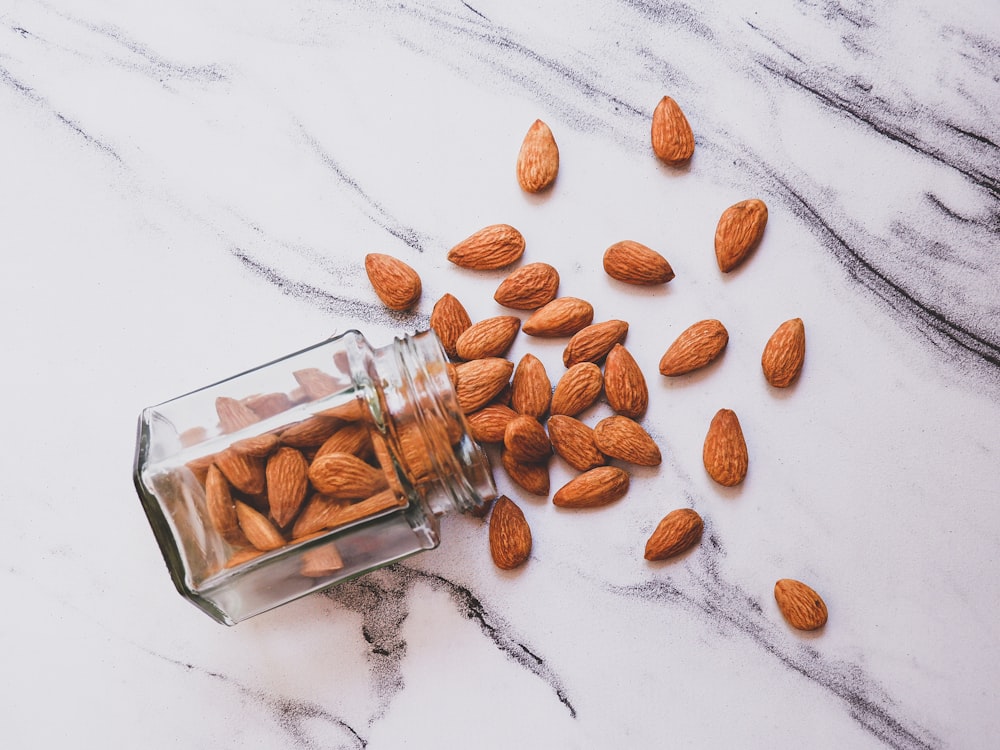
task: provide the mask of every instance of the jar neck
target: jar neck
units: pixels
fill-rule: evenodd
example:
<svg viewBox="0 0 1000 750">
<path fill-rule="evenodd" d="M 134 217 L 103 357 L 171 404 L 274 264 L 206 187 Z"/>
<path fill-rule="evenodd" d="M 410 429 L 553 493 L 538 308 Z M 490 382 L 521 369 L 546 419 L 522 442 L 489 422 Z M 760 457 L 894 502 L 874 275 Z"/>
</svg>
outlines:
<svg viewBox="0 0 1000 750">
<path fill-rule="evenodd" d="M 471 437 L 448 372 L 446 354 L 432 330 L 396 339 L 391 345 L 374 350 L 372 363 L 374 379 L 386 417 L 383 421 L 401 479 L 414 488 L 435 515 L 457 510 L 463 512 L 480 510 L 497 495 L 488 459 L 481 446 Z"/>
</svg>

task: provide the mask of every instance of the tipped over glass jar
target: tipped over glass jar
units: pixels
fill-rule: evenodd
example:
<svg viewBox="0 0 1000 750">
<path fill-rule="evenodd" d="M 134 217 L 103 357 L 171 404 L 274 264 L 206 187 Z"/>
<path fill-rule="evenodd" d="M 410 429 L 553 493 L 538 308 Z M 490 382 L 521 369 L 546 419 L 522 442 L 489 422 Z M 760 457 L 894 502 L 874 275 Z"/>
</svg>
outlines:
<svg viewBox="0 0 1000 750">
<path fill-rule="evenodd" d="M 439 545 L 441 516 L 447 512 L 481 512 L 497 493 L 486 455 L 469 434 L 449 373 L 446 356 L 433 331 L 397 339 L 388 346 L 374 349 L 358 331 L 349 332 L 202 389 L 146 409 L 140 415 L 134 466 L 134 483 L 178 592 L 219 622 L 231 625 L 307 594 Z"/>
</svg>

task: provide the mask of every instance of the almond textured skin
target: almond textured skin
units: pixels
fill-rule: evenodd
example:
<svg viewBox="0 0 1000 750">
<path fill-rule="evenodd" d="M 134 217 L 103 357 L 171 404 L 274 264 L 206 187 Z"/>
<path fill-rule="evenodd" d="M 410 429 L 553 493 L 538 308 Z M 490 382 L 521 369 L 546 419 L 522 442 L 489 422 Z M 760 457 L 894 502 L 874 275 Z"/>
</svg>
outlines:
<svg viewBox="0 0 1000 750">
<path fill-rule="evenodd" d="M 338 429 L 322 444 L 316 452 L 314 459 L 326 454 L 339 452 L 352 454 L 364 459 L 370 457 L 373 453 L 373 446 L 368 426 L 364 423 L 348 423 Z"/>
<path fill-rule="evenodd" d="M 525 241 L 523 236 L 515 227 L 505 224 L 497 224 L 485 227 L 451 248 L 447 255 L 447 259 L 458 266 L 474 270 L 493 270 L 503 268 L 515 262 L 522 256 L 525 249 Z"/>
<path fill-rule="evenodd" d="M 550 411 L 552 415 L 560 414 L 570 416 L 575 416 L 591 406 L 596 400 L 602 390 L 604 377 L 600 369 L 596 364 L 589 362 L 585 362 L 570 366 L 557 383 L 554 390 L 550 406 Z"/>
<path fill-rule="evenodd" d="M 553 503 L 559 507 L 576 508 L 586 508 L 602 506 L 618 500 L 626 494 L 630 481 L 629 475 L 622 469 L 610 466 L 601 466 L 583 473 L 568 482 L 553 495 Z"/>
<path fill-rule="evenodd" d="M 748 452 L 741 426 L 734 411 L 727 409 L 722 409 L 717 412 L 710 425 L 703 447 L 703 461 L 707 471 L 714 481 L 724 486 L 734 486 L 744 481 L 748 468 Z"/>
<path fill-rule="evenodd" d="M 651 132 L 652 147 L 656 156 L 668 164 L 675 166 L 682 164 L 692 157 L 695 146 L 693 132 L 687 119 L 677 102 L 668 96 L 664 96 L 655 108 L 652 119 Z"/>
<path fill-rule="evenodd" d="M 597 447 L 606 456 L 641 466 L 657 466 L 662 462 L 661 452 L 652 437 L 634 420 L 620 415 L 614 415 L 601 420 L 593 428 L 594 440 Z"/>
<path fill-rule="evenodd" d="M 497 567 L 506 570 L 516 568 L 528 559 L 532 545 L 532 538 L 530 528 L 520 508 L 505 495 L 501 495 L 495 502 L 489 522 L 489 544 L 491 555 Z"/>
<path fill-rule="evenodd" d="M 559 273 L 554 267 L 546 263 L 537 262 L 525 265 L 515 270 L 502 281 L 494 295 L 495 301 L 506 307 L 522 310 L 534 310 L 555 299 L 560 281 Z"/>
<path fill-rule="evenodd" d="M 208 469 L 205 482 L 206 504 L 208 517 L 212 525 L 227 543 L 238 545 L 248 543 L 240 528 L 229 484 L 220 470 L 213 464 Z"/>
<path fill-rule="evenodd" d="M 572 336 L 563 353 L 563 362 L 567 368 L 581 362 L 592 362 L 596 363 L 602 360 L 615 344 L 623 343 L 628 332 L 629 325 L 626 321 L 618 320 L 609 320 L 603 322 L 590 325 L 582 329 Z"/>
<path fill-rule="evenodd" d="M 455 359 L 458 355 L 455 346 L 460 335 L 472 325 L 471 319 L 466 309 L 458 299 L 450 294 L 444 294 L 435 304 L 431 312 L 429 326 L 436 334 L 448 356 Z"/>
<path fill-rule="evenodd" d="M 768 217 L 767 206 L 760 199 L 748 199 L 740 202 L 726 209 L 721 216 L 715 234 L 715 249 L 718 265 L 722 272 L 727 273 L 733 270 L 741 264 L 759 243 L 763 235 Z"/>
<path fill-rule="evenodd" d="M 263 493 L 266 485 L 265 468 L 265 463 L 263 459 L 250 456 L 237 452 L 230 447 L 218 454 L 215 459 L 217 466 L 231 485 L 238 490 L 249 495 L 258 495 Z"/>
<path fill-rule="evenodd" d="M 508 422 L 504 436 L 504 445 L 509 456 L 520 463 L 536 463 L 547 459 L 551 454 L 552 448 L 548 435 L 536 418 L 526 415 L 519 415 Z"/>
<path fill-rule="evenodd" d="M 252 545 L 259 550 L 267 551 L 279 548 L 285 545 L 285 540 L 280 533 L 266 517 L 243 502 L 236 501 L 235 507 L 238 519 L 243 532 Z"/>
<path fill-rule="evenodd" d="M 685 374 L 704 367 L 716 359 L 727 346 L 729 338 L 728 331 L 720 321 L 713 319 L 700 321 L 690 326 L 677 337 L 664 354 L 659 363 L 659 372 L 665 376 L 676 376 Z"/>
<path fill-rule="evenodd" d="M 501 463 L 511 480 L 520 487 L 529 493 L 543 497 L 548 495 L 550 488 L 550 476 L 547 462 L 528 463 L 518 461 L 505 449 L 501 454 Z"/>
<path fill-rule="evenodd" d="M 587 301 L 573 297 L 560 297 L 548 303 L 534 312 L 523 324 L 523 329 L 526 334 L 538 337 L 554 337 L 571 336 L 592 323 L 594 314 L 593 306 Z"/>
<path fill-rule="evenodd" d="M 630 352 L 622 344 L 616 344 L 609 353 L 605 362 L 604 377 L 605 394 L 612 409 L 623 416 L 638 418 L 645 412 L 648 406 L 648 389 L 645 378 Z"/>
<path fill-rule="evenodd" d="M 682 508 L 670 512 L 662 519 L 646 543 L 644 555 L 646 560 L 655 561 L 667 559 L 683 553 L 699 542 L 703 532 L 704 524 L 700 515 L 694 510 L 687 508 Z"/>
<path fill-rule="evenodd" d="M 365 256 L 365 270 L 376 294 L 388 308 L 395 310 L 406 310 L 414 306 L 420 299 L 422 288 L 420 277 L 414 269 L 402 261 L 392 256 L 380 253 L 371 253 Z"/>
<path fill-rule="evenodd" d="M 275 433 L 266 433 L 261 435 L 249 437 L 232 443 L 231 448 L 235 451 L 252 457 L 263 458 L 271 454 L 280 444 L 280 439 Z"/>
<path fill-rule="evenodd" d="M 505 430 L 509 421 L 517 416 L 517 412 L 507 406 L 500 404 L 490 404 L 475 412 L 468 414 L 466 418 L 470 435 L 480 443 L 499 443 L 503 442 Z"/>
<path fill-rule="evenodd" d="M 479 410 L 496 397 L 508 384 L 514 368 L 513 362 L 500 358 L 486 358 L 474 360 L 460 364 L 456 368 L 457 377 L 456 392 L 459 408 L 465 413 Z"/>
<path fill-rule="evenodd" d="M 308 476 L 311 483 L 321 493 L 337 499 L 357 499 L 369 497 L 387 488 L 387 479 L 381 469 L 371 466 L 356 456 L 346 453 L 329 453 L 319 458 L 315 459 L 309 467 Z"/>
<path fill-rule="evenodd" d="M 456 353 L 460 359 L 470 360 L 501 356 L 508 350 L 516 337 L 521 325 L 520 319 L 515 316 L 496 316 L 477 322 L 463 332 L 456 341 Z"/>
<path fill-rule="evenodd" d="M 776 582 L 774 589 L 774 596 L 780 610 L 787 621 L 794 628 L 808 631 L 815 630 L 825 625 L 828 619 L 828 611 L 825 603 L 816 591 L 802 582 L 792 579 L 781 579 Z"/>
<path fill-rule="evenodd" d="M 298 512 L 306 496 L 309 484 L 308 475 L 308 463 L 300 451 L 289 447 L 282 447 L 268 459 L 266 466 L 267 491 L 271 515 L 279 527 L 286 527 Z"/>
<path fill-rule="evenodd" d="M 612 245 L 605 252 L 603 259 L 603 266 L 606 273 L 616 280 L 633 285 L 649 286 L 666 284 L 675 277 L 673 269 L 662 255 L 641 243 L 625 239 Z"/>
<path fill-rule="evenodd" d="M 806 343 L 804 325 L 800 318 L 794 318 L 781 324 L 767 342 L 762 355 L 762 367 L 765 377 L 770 385 L 780 388 L 788 387 L 797 379 L 804 362 Z"/>
<path fill-rule="evenodd" d="M 320 446 L 343 425 L 343 421 L 335 417 L 319 415 L 315 415 L 295 424 L 281 432 L 280 439 L 282 444 L 298 448 L 311 448 Z"/>
<path fill-rule="evenodd" d="M 225 433 L 235 432 L 259 421 L 260 417 L 244 403 L 229 397 L 217 397 L 215 404 L 221 430 Z"/>
<path fill-rule="evenodd" d="M 516 412 L 539 418 L 543 417 L 549 409 L 552 393 L 552 386 L 543 363 L 533 354 L 528 353 L 523 356 L 516 367 L 511 384 L 511 406 Z"/>
<path fill-rule="evenodd" d="M 592 428 L 572 417 L 558 414 L 550 417 L 546 423 L 550 440 L 554 452 L 576 470 L 583 472 L 606 464 L 605 457 L 596 444 Z"/>
<path fill-rule="evenodd" d="M 559 150 L 550 128 L 542 120 L 536 120 L 529 129 L 523 140 L 516 164 L 517 179 L 522 189 L 530 193 L 537 193 L 547 188 L 555 181 L 559 167 Z"/>
</svg>

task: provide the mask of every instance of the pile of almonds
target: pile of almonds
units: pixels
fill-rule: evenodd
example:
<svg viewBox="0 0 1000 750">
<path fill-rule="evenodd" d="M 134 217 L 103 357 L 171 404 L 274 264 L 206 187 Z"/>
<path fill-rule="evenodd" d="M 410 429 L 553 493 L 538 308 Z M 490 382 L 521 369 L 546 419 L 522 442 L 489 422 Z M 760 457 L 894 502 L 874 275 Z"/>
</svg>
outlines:
<svg viewBox="0 0 1000 750">
<path fill-rule="evenodd" d="M 502 466 L 515 485 L 532 495 L 550 495 L 548 461 L 554 453 L 580 474 L 552 493 L 553 504 L 569 509 L 604 506 L 626 495 L 631 475 L 617 464 L 654 467 L 662 462 L 659 447 L 638 421 L 647 410 L 649 394 L 645 377 L 624 343 L 629 326 L 625 320 L 594 321 L 594 307 L 584 299 L 558 295 L 560 279 L 557 269 L 544 262 L 531 262 L 512 271 L 495 290 L 494 300 L 504 307 L 530 313 L 525 320 L 511 313 L 473 322 L 463 304 L 449 293 L 434 304 L 429 322 L 451 360 L 451 376 L 472 436 L 482 443 L 499 445 Z M 769 216 L 764 202 L 750 198 L 725 209 L 714 233 L 716 261 L 721 272 L 729 273 L 747 260 L 761 240 Z M 702 451 L 706 471 L 717 484 L 730 487 L 741 483 L 747 474 L 749 457 L 740 422 L 733 410 L 720 409 L 709 424 Z M 509 224 L 487 226 L 450 248 L 447 259 L 462 268 L 483 271 L 509 268 L 523 257 L 526 245 L 523 235 Z M 719 320 L 701 320 L 684 330 L 662 355 L 658 370 L 665 378 L 685 375 L 712 363 L 728 345 L 729 333 Z M 674 279 L 674 271 L 661 253 L 627 239 L 609 246 L 603 256 L 603 268 L 610 277 L 631 285 L 663 285 Z M 493 507 L 488 541 L 495 565 L 506 570 L 525 562 L 531 551 L 531 531 L 522 511 L 509 497 L 501 496 Z M 558 175 L 559 151 L 550 128 L 539 120 L 529 128 L 518 156 L 516 174 L 522 190 L 534 193 L 550 188 Z M 805 357 L 805 332 L 801 318 L 782 322 L 763 349 L 761 363 L 764 376 L 773 387 L 785 388 L 797 379 Z M 422 289 L 419 275 L 401 260 L 385 254 L 369 254 L 364 264 L 375 293 L 390 309 L 405 310 L 418 303 Z M 694 137 L 687 119 L 673 98 L 663 97 L 652 115 L 651 140 L 655 155 L 669 165 L 685 164 L 694 153 Z M 694 509 L 682 508 L 667 513 L 647 541 L 644 555 L 647 560 L 663 560 L 683 553 L 700 542 L 704 523 Z M 774 592 L 779 608 L 793 628 L 812 630 L 826 623 L 826 606 L 814 590 L 796 580 L 778 580 Z M 504 357 L 520 332 L 532 337 L 568 339 L 562 356 L 566 369 L 553 384 L 541 361 L 529 352 L 516 364 Z M 579 418 L 602 395 L 615 414 L 589 426 Z"/>
</svg>

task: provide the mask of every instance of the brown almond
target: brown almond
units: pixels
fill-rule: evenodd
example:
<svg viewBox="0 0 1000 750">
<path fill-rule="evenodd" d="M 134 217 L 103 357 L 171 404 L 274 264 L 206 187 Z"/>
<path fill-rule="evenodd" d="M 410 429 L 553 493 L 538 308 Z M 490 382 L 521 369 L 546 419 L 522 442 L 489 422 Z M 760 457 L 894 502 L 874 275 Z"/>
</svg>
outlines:
<svg viewBox="0 0 1000 750">
<path fill-rule="evenodd" d="M 265 473 L 265 463 L 263 459 L 237 452 L 231 448 L 227 449 L 216 455 L 215 461 L 217 466 L 232 486 L 241 492 L 251 495 L 258 495 L 264 492 L 266 482 Z"/>
<path fill-rule="evenodd" d="M 467 360 L 481 359 L 488 357 L 497 357 L 507 352 L 514 340 L 520 328 L 521 322 L 517 316 L 496 316 L 477 322 L 464 331 L 457 339 L 455 349 L 459 358 Z"/>
<path fill-rule="evenodd" d="M 298 512 L 305 498 L 308 488 L 308 475 L 309 465 L 300 451 L 289 447 L 282 447 L 268 459 L 266 466 L 267 491 L 271 515 L 279 527 L 286 527 Z"/>
<path fill-rule="evenodd" d="M 355 422 L 363 420 L 370 413 L 367 402 L 356 396 L 356 397 L 336 405 L 324 409 L 316 414 L 317 417 L 324 419 L 333 419 L 342 422 Z"/>
<path fill-rule="evenodd" d="M 504 436 L 504 445 L 508 454 L 516 461 L 524 463 L 535 463 L 546 459 L 551 455 L 552 449 L 548 436 L 545 430 L 535 417 L 525 415 L 518 415 L 508 422 Z"/>
<path fill-rule="evenodd" d="M 193 459 L 184 465 L 190 470 L 200 484 L 204 485 L 206 481 L 208 470 L 215 460 L 215 454 L 211 454 Z"/>
<path fill-rule="evenodd" d="M 693 133 L 690 124 L 677 102 L 668 96 L 664 96 L 655 108 L 652 119 L 651 132 L 652 147 L 656 156 L 668 164 L 675 166 L 682 164 L 692 157 L 695 146 Z"/>
<path fill-rule="evenodd" d="M 447 255 L 447 259 L 458 266 L 474 270 L 494 270 L 508 266 L 515 262 L 522 256 L 525 249 L 525 241 L 523 235 L 515 228 L 506 224 L 497 224 L 485 227 L 451 248 Z"/>
<path fill-rule="evenodd" d="M 707 471 L 714 481 L 724 486 L 735 486 L 744 480 L 748 469 L 748 452 L 741 426 L 734 411 L 727 409 L 722 409 L 717 412 L 710 425 L 703 447 L 703 461 Z"/>
<path fill-rule="evenodd" d="M 223 566 L 228 569 L 236 567 L 256 558 L 263 554 L 264 551 L 248 546 L 237 550 L 231 554 Z M 250 544 L 246 540 L 244 544 Z"/>
<path fill-rule="evenodd" d="M 369 458 L 373 452 L 373 447 L 370 433 L 367 424 L 359 422 L 345 424 L 336 430 L 319 448 L 314 455 L 314 459 L 326 454 L 339 452 L 352 454 L 364 459 Z"/>
<path fill-rule="evenodd" d="M 303 554 L 301 559 L 300 570 L 301 575 L 311 578 L 321 578 L 334 574 L 344 568 L 344 562 L 336 546 L 331 542 L 319 547 L 307 550 Z"/>
<path fill-rule="evenodd" d="M 223 433 L 235 432 L 259 421 L 258 415 L 243 402 L 229 397 L 218 397 L 215 402 L 216 411 L 219 418 L 220 427 Z"/>
<path fill-rule="evenodd" d="M 776 582 L 774 589 L 774 596 L 780 610 L 787 621 L 794 628 L 808 631 L 815 630 L 825 625 L 828 619 L 828 611 L 825 603 L 818 593 L 806 584 L 793 579 L 781 579 Z"/>
<path fill-rule="evenodd" d="M 388 486 L 386 477 L 382 470 L 368 464 L 356 456 L 346 453 L 329 453 L 314 460 L 309 468 L 308 476 L 311 483 L 319 492 L 334 498 L 365 498 L 384 490 Z"/>
<path fill-rule="evenodd" d="M 318 368 L 305 368 L 293 372 L 293 376 L 302 388 L 308 401 L 316 401 L 353 385 L 349 380 L 341 380 L 330 374 Z"/>
<path fill-rule="evenodd" d="M 605 252 L 603 258 L 603 266 L 606 273 L 616 280 L 633 285 L 649 286 L 666 284 L 676 276 L 668 261 L 659 253 L 636 241 L 624 240 L 611 245 Z"/>
<path fill-rule="evenodd" d="M 614 411 L 627 417 L 638 418 L 645 412 L 648 406 L 648 388 L 641 370 L 629 351 L 622 344 L 616 344 L 607 355 L 604 372 L 604 384 L 605 394 L 609 404 Z"/>
<path fill-rule="evenodd" d="M 254 412 L 258 419 L 266 419 L 288 410 L 293 406 L 292 401 L 286 393 L 275 392 L 275 393 L 258 394 L 243 399 L 243 403 Z"/>
<path fill-rule="evenodd" d="M 599 395 L 602 389 L 604 379 L 600 369 L 596 364 L 589 362 L 584 362 L 570 366 L 556 384 L 550 406 L 550 412 L 554 415 L 560 414 L 570 416 L 575 416 L 591 406 Z"/>
<path fill-rule="evenodd" d="M 582 472 L 606 464 L 605 457 L 596 444 L 592 428 L 570 416 L 556 414 L 549 418 L 546 424 L 553 451 L 575 469 Z"/>
<path fill-rule="evenodd" d="M 432 310 L 429 323 L 430 327 L 436 334 L 448 356 L 452 358 L 457 358 L 456 343 L 460 335 L 472 325 L 471 319 L 466 309 L 458 299 L 450 294 L 444 294 L 435 304 Z"/>
<path fill-rule="evenodd" d="M 298 448 L 311 448 L 320 446 L 343 425 L 343 421 L 335 417 L 320 415 L 316 415 L 305 419 L 287 428 L 280 433 L 281 444 Z"/>
<path fill-rule="evenodd" d="M 456 369 L 458 379 L 456 392 L 459 408 L 465 413 L 475 411 L 483 407 L 502 391 L 509 382 L 514 366 L 513 362 L 500 358 L 483 358 L 459 364 Z"/>
<path fill-rule="evenodd" d="M 236 451 L 252 457 L 263 458 L 271 454 L 280 444 L 280 439 L 275 433 L 266 433 L 232 442 L 231 448 Z"/>
<path fill-rule="evenodd" d="M 294 524 L 291 535 L 296 540 L 306 537 L 329 527 L 340 511 L 351 503 L 348 499 L 333 498 L 320 494 L 313 494 L 305 504 Z"/>
<path fill-rule="evenodd" d="M 419 300 L 422 290 L 421 279 L 414 269 L 402 261 L 390 255 L 379 253 L 371 253 L 365 256 L 365 270 L 376 294 L 388 308 L 395 310 L 406 310 L 414 306 Z"/>
<path fill-rule="evenodd" d="M 516 412 L 540 418 L 548 411 L 552 394 L 552 386 L 543 364 L 537 357 L 529 353 L 523 356 L 516 367 L 511 383 L 511 406 Z"/>
<path fill-rule="evenodd" d="M 572 336 L 563 353 L 563 361 L 566 368 L 581 362 L 600 362 L 607 354 L 615 344 L 623 343 L 627 334 L 629 326 L 626 321 L 618 320 L 610 320 L 590 325 L 582 329 Z"/>
<path fill-rule="evenodd" d="M 229 484 L 217 466 L 213 464 L 208 469 L 205 482 L 206 504 L 207 514 L 212 526 L 216 529 L 226 542 L 236 545 L 247 544 L 246 539 L 240 528 Z"/>
<path fill-rule="evenodd" d="M 759 243 L 763 235 L 768 217 L 768 211 L 764 202 L 758 199 L 748 199 L 740 202 L 726 209 L 720 217 L 715 234 L 715 249 L 718 265 L 722 272 L 728 273 L 741 264 Z"/>
<path fill-rule="evenodd" d="M 546 304 L 534 312 L 523 324 L 523 331 L 529 335 L 539 337 L 555 337 L 570 336 L 591 324 L 594 314 L 594 309 L 590 303 L 576 297 L 560 297 Z"/>
<path fill-rule="evenodd" d="M 601 466 L 583 473 L 568 482 L 553 495 L 553 503 L 558 506 L 572 508 L 586 508 L 602 506 L 617 500 L 626 494 L 630 481 L 629 475 L 621 468 L 609 466 Z"/>
<path fill-rule="evenodd" d="M 489 521 L 489 545 L 492 558 L 497 567 L 506 570 L 514 569 L 528 559 L 532 545 L 532 538 L 530 528 L 520 508 L 505 495 L 501 495 L 495 502 Z"/>
<path fill-rule="evenodd" d="M 529 493 L 540 496 L 547 496 L 550 489 L 550 476 L 547 462 L 527 463 L 518 461 L 504 449 L 501 453 L 501 463 L 511 480 L 520 487 Z"/>
<path fill-rule="evenodd" d="M 266 517 L 243 502 L 235 501 L 235 507 L 238 519 L 243 532 L 251 544 L 256 548 L 263 551 L 273 550 L 284 546 L 286 542 L 282 535 Z"/>
<path fill-rule="evenodd" d="M 619 415 L 614 415 L 601 420 L 593 428 L 594 440 L 599 450 L 607 456 L 640 466 L 658 466 L 662 460 L 660 450 L 650 435 L 635 420 Z"/>
<path fill-rule="evenodd" d="M 704 524 L 700 515 L 692 509 L 683 508 L 671 511 L 660 522 L 646 543 L 644 555 L 646 560 L 655 561 L 667 559 L 683 553 L 699 542 L 703 532 Z"/>
<path fill-rule="evenodd" d="M 659 363 L 659 372 L 666 376 L 676 376 L 685 374 L 706 366 L 718 357 L 727 346 L 729 337 L 727 329 L 720 321 L 713 319 L 700 321 L 690 326 L 679 335 L 663 355 Z"/>
<path fill-rule="evenodd" d="M 490 404 L 475 412 L 468 414 L 466 418 L 470 434 L 477 441 L 483 443 L 498 443 L 503 442 L 506 427 L 510 420 L 517 416 L 517 412 L 507 406 L 500 404 Z"/>
<path fill-rule="evenodd" d="M 560 281 L 559 273 L 553 266 L 542 262 L 535 262 L 523 266 L 515 270 L 504 279 L 495 291 L 494 298 L 496 302 L 506 307 L 521 310 L 534 310 L 555 299 Z"/>
<path fill-rule="evenodd" d="M 517 161 L 516 170 L 518 182 L 523 190 L 530 193 L 537 193 L 550 186 L 557 177 L 559 165 L 559 151 L 551 130 L 542 120 L 536 120 L 529 129 L 522 142 Z"/>
<path fill-rule="evenodd" d="M 798 377 L 804 362 L 806 343 L 804 325 L 800 318 L 794 318 L 781 324 L 767 342 L 762 355 L 762 367 L 765 377 L 770 385 L 780 388 L 788 387 Z"/>
</svg>

